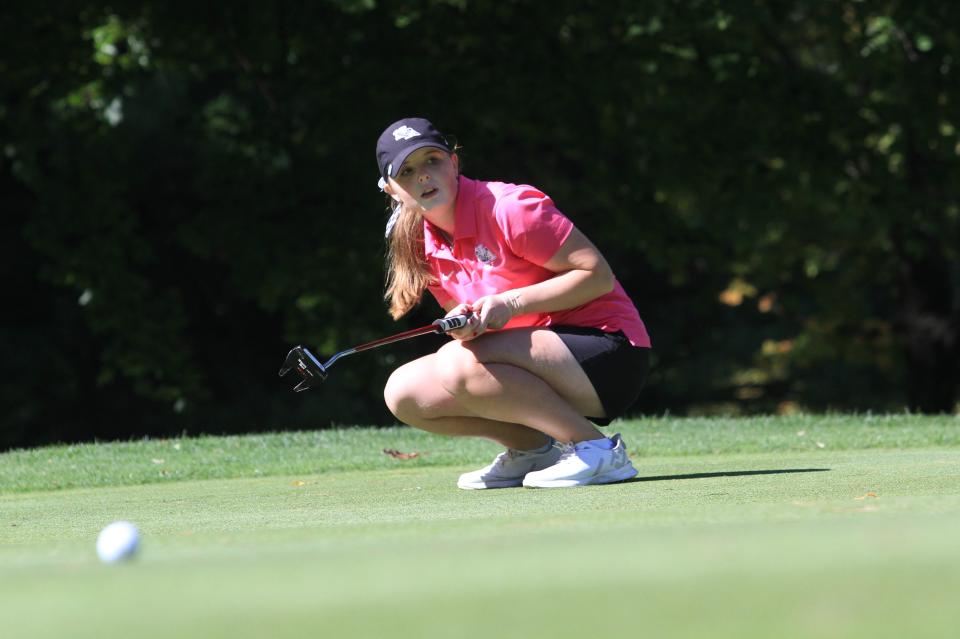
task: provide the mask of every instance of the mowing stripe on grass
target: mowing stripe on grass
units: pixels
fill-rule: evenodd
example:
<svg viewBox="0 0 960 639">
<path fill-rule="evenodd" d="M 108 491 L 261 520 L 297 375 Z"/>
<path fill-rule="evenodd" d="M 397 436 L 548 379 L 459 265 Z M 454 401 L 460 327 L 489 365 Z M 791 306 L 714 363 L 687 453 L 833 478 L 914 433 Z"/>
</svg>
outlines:
<svg viewBox="0 0 960 639">
<path fill-rule="evenodd" d="M 153 483 L 203 479 L 308 474 L 340 471 L 435 466 L 462 466 L 487 463 L 498 450 L 494 444 L 473 438 L 448 438 L 404 427 L 378 429 L 370 427 L 223 437 L 212 436 L 49 447 L 0 453 L 0 492 L 10 492 Z M 663 417 L 620 421 L 604 430 L 609 433 L 622 432 L 631 455 L 636 459 L 653 456 L 709 455 L 732 453 L 916 448 L 921 447 L 960 447 L 960 416 L 870 415 L 787 416 L 781 417 L 688 419 Z M 397 460 L 382 453 L 385 448 L 421 453 L 415 460 Z"/>
</svg>

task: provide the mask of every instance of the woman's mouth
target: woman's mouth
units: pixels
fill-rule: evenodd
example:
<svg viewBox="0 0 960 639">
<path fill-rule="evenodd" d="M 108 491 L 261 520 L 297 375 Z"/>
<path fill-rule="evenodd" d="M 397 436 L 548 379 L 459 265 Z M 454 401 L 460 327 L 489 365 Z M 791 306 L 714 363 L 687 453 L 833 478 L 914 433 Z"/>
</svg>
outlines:
<svg viewBox="0 0 960 639">
<path fill-rule="evenodd" d="M 421 199 L 429 200 L 436 196 L 439 192 L 438 188 L 432 187 L 425 190 L 421 195 Z"/>
</svg>

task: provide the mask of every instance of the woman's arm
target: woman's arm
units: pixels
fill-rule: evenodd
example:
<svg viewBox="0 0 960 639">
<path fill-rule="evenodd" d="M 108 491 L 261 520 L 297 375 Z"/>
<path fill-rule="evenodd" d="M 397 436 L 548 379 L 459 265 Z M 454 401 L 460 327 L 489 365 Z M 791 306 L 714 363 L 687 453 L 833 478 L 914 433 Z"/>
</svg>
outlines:
<svg viewBox="0 0 960 639">
<path fill-rule="evenodd" d="M 583 304 L 612 291 L 614 287 L 614 276 L 607 262 L 595 246 L 575 227 L 556 253 L 543 266 L 558 275 L 539 283 L 480 298 L 470 306 L 480 319 L 474 327 L 474 335 L 478 335 L 488 328 L 501 328 L 514 316 L 531 313 L 541 313 L 569 309 Z"/>
</svg>

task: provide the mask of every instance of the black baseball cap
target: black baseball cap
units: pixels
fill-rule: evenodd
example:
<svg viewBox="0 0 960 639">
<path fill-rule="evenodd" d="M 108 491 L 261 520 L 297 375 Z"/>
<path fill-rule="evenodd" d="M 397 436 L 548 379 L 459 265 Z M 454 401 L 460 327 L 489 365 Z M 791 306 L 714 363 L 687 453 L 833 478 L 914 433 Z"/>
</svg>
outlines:
<svg viewBox="0 0 960 639">
<path fill-rule="evenodd" d="M 413 152 L 421 148 L 430 147 L 438 147 L 448 152 L 452 152 L 451 148 L 444 135 L 429 121 L 423 118 L 405 118 L 395 122 L 386 128 L 380 136 L 377 143 L 377 159 L 382 182 L 389 177 L 395 177 L 406 158 Z"/>
</svg>

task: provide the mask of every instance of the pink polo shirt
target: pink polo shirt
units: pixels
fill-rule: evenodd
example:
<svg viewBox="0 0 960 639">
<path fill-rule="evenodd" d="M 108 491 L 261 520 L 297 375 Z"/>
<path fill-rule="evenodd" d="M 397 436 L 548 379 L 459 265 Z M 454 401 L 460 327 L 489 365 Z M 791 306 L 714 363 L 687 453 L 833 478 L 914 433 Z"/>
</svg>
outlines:
<svg viewBox="0 0 960 639">
<path fill-rule="evenodd" d="M 541 266 L 555 255 L 574 227 L 573 223 L 556 208 L 548 196 L 531 186 L 479 181 L 460 176 L 455 213 L 454 242 L 452 248 L 433 226 L 424 219 L 425 253 L 432 273 L 439 283 L 428 288 L 442 307 L 449 302 L 470 303 L 481 297 L 541 282 L 557 274 Z M 612 291 L 580 306 L 566 310 L 522 315 L 513 318 L 504 328 L 568 325 L 597 328 L 607 332 L 622 330 L 633 346 L 650 347 L 650 339 L 638 312 L 618 281 Z"/>
</svg>

